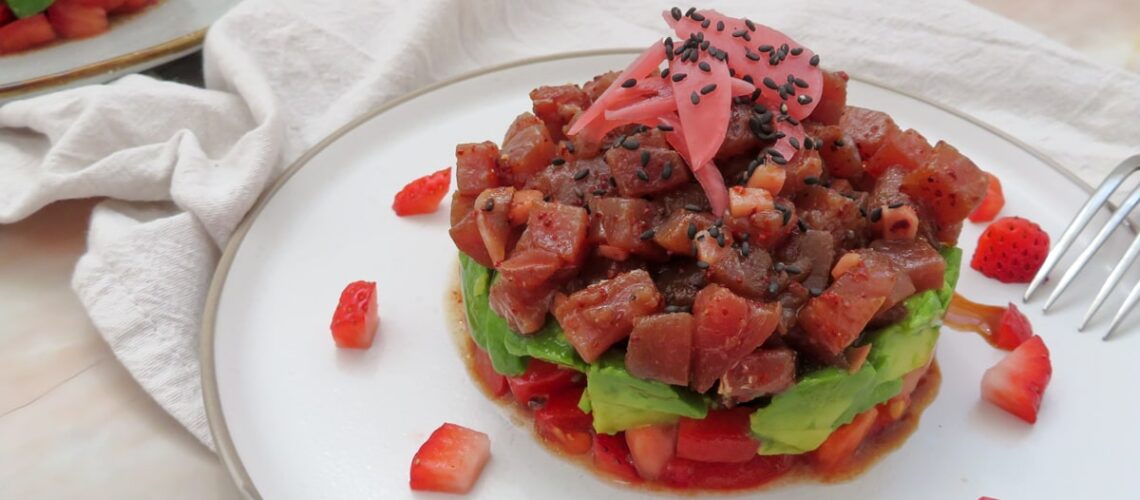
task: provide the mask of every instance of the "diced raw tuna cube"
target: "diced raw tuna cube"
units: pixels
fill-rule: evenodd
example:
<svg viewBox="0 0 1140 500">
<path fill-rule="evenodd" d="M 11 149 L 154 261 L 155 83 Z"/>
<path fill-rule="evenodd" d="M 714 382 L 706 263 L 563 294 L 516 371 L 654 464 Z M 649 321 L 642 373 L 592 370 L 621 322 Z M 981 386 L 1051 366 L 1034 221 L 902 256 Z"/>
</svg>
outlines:
<svg viewBox="0 0 1140 500">
<path fill-rule="evenodd" d="M 687 313 L 670 313 L 643 317 L 637 320 L 630 336 L 625 359 L 627 370 L 635 376 L 645 379 L 656 380 L 670 384 L 683 386 L 688 384 L 692 351 L 692 337 L 695 324 L 693 316 Z"/>
<path fill-rule="evenodd" d="M 568 341 L 585 361 L 592 362 L 614 344 L 626 338 L 632 330 L 635 319 L 658 312 L 663 305 L 663 299 L 647 272 L 638 269 L 595 284 L 573 293 L 555 307 L 554 314 L 563 328 Z"/>
<path fill-rule="evenodd" d="M 526 288 L 515 286 L 503 279 L 496 279 L 490 288 L 489 297 L 489 303 L 492 310 L 504 318 L 511 329 L 521 334 L 528 334 L 536 332 L 544 326 L 553 296 L 556 290 L 552 283 L 544 283 L 532 288 Z"/>
<path fill-rule="evenodd" d="M 711 284 L 698 293 L 693 308 L 696 324 L 693 340 L 693 355 L 690 387 L 699 392 L 707 391 L 718 379 L 745 356 L 760 346 L 775 330 L 780 312 L 778 305 L 753 303 L 716 284 Z"/>
<path fill-rule="evenodd" d="M 489 255 L 496 266 L 506 258 L 511 234 L 511 226 L 509 220 L 510 205 L 515 190 L 511 187 L 500 187 L 485 190 L 477 197 L 473 211 L 480 235 Z"/>
<path fill-rule="evenodd" d="M 603 244 L 629 253 L 652 258 L 664 257 L 664 251 L 653 242 L 654 234 L 652 230 L 662 213 L 659 205 L 642 199 L 614 198 L 596 198 L 590 201 L 590 241 L 596 244 Z"/>
<path fill-rule="evenodd" d="M 577 85 L 571 84 L 556 86 L 541 86 L 531 91 L 529 95 L 532 101 L 532 109 L 535 115 L 544 122 L 553 140 L 561 140 L 565 138 L 564 127 L 579 113 L 589 107 L 592 99 Z"/>
<path fill-rule="evenodd" d="M 823 173 L 823 163 L 817 150 L 799 152 L 785 167 L 786 177 L 781 194 L 789 197 L 820 181 Z"/>
<path fill-rule="evenodd" d="M 870 248 L 890 259 L 896 267 L 907 274 L 913 283 L 917 292 L 940 289 L 943 285 L 946 266 L 945 260 L 941 256 L 928 242 L 920 240 L 877 240 L 870 243 Z"/>
<path fill-rule="evenodd" d="M 759 349 L 747 355 L 721 377 L 717 393 L 726 404 L 741 404 L 755 399 L 761 396 L 779 393 L 791 387 L 795 382 L 795 366 L 796 356 L 795 351 L 787 348 L 778 348 L 774 349 Z"/>
<path fill-rule="evenodd" d="M 960 223 L 978 206 L 985 197 L 988 185 L 988 178 L 974 163 L 953 147 L 939 140 L 926 162 L 906 175 L 900 189 L 929 211 L 930 215 L 938 226 L 943 228 Z"/>
<path fill-rule="evenodd" d="M 758 139 L 755 133 L 750 128 L 749 121 L 753 113 L 751 105 L 747 104 L 733 104 L 725 138 L 716 155 L 717 160 L 728 159 L 753 150 L 758 144 Z"/>
<path fill-rule="evenodd" d="M 799 323 L 816 348 L 821 349 L 823 354 L 835 356 L 857 339 L 862 331 L 879 310 L 895 288 L 895 270 L 886 258 L 870 258 L 865 254 L 858 265 L 840 276 L 820 296 L 810 299 L 798 314 Z"/>
<path fill-rule="evenodd" d="M 810 186 L 799 196 L 797 205 L 800 210 L 799 215 L 809 228 L 821 230 L 830 232 L 835 240 L 838 247 L 848 248 L 861 246 L 861 237 L 866 226 L 867 220 L 859 211 L 860 207 L 857 202 L 832 189 L 819 186 Z"/>
<path fill-rule="evenodd" d="M 464 195 L 477 196 L 486 189 L 499 186 L 497 162 L 500 156 L 499 148 L 492 142 L 486 141 L 482 143 L 469 143 L 456 145 L 456 181 L 458 192 Z"/>
<path fill-rule="evenodd" d="M 632 150 L 625 147 L 615 146 L 606 152 L 605 159 L 617 184 L 617 190 L 624 197 L 639 197 L 671 190 L 689 182 L 690 178 L 688 169 L 683 159 L 675 151 L 664 148 L 642 146 Z"/>
<path fill-rule="evenodd" d="M 556 203 L 546 203 L 533 209 L 525 229 L 518 243 L 519 250 L 535 248 L 548 251 L 560 257 L 567 265 L 576 266 L 583 262 L 587 254 L 587 233 L 589 222 L 585 209 Z"/>
<path fill-rule="evenodd" d="M 861 158 L 871 158 L 887 137 L 899 132 L 899 128 L 890 116 L 882 112 L 848 105 L 840 120 L 840 126 L 847 136 L 851 137 L 857 144 Z"/>
<path fill-rule="evenodd" d="M 913 129 L 908 129 L 890 136 L 885 139 L 874 155 L 867 160 L 865 167 L 868 173 L 873 177 L 881 176 L 890 166 L 899 166 L 906 172 L 911 172 L 924 163 L 932 152 L 932 148 L 926 139 L 919 133 Z"/>
<path fill-rule="evenodd" d="M 547 195 L 550 201 L 576 206 L 583 206 L 591 199 L 598 196 L 609 196 L 616 193 L 616 187 L 610 182 L 611 174 L 609 167 L 601 157 L 579 160 L 559 165 L 551 165 L 531 178 L 527 184 L 527 189 L 536 189 Z"/>
<path fill-rule="evenodd" d="M 530 178 L 550 164 L 555 150 L 555 145 L 544 123 L 531 113 L 523 113 L 517 117 L 508 130 L 502 144 L 500 162 L 503 176 L 508 178 L 511 184 L 517 187 L 523 187 Z"/>
<path fill-rule="evenodd" d="M 843 71 L 833 72 L 824 70 L 823 75 L 823 81 L 822 94 L 817 105 L 808 118 L 826 125 L 838 125 L 847 100 L 847 87 L 848 75 Z"/>
<path fill-rule="evenodd" d="M 484 243 L 477 224 L 475 212 L 469 212 L 457 223 L 453 224 L 449 231 L 450 236 L 458 249 L 483 266 L 490 268 L 495 266 L 491 258 Z"/>
</svg>

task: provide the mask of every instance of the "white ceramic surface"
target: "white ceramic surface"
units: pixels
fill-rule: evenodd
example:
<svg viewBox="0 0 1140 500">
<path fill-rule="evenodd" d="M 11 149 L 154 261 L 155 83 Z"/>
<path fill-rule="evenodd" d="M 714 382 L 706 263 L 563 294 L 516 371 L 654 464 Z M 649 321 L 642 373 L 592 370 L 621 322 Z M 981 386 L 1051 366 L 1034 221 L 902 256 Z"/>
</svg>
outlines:
<svg viewBox="0 0 1140 500">
<path fill-rule="evenodd" d="M 158 4 L 138 14 L 115 20 L 110 31 L 92 38 L 60 42 L 41 49 L 0 57 L 0 91 L 19 89 L 25 82 L 51 76 L 68 75 L 91 65 L 112 61 L 131 59 L 130 64 L 115 64 L 113 70 L 76 79 L 64 78 L 49 87 L 36 86 L 31 93 L 37 93 L 59 87 L 102 82 L 127 73 L 141 71 L 181 56 L 197 48 L 195 44 L 176 52 L 152 50 L 156 47 L 203 30 L 236 4 L 240 0 L 161 0 Z M 137 60 L 131 56 L 143 52 L 148 53 Z"/>
<path fill-rule="evenodd" d="M 238 249 L 219 296 L 212 350 L 207 344 L 204 356 L 213 357 L 219 400 L 225 423 L 237 457 L 261 495 L 267 498 L 413 498 L 407 486 L 410 458 L 429 433 L 445 420 L 490 433 L 494 456 L 473 493 L 478 498 L 636 498 L 647 493 L 610 484 L 547 452 L 502 409 L 486 400 L 466 374 L 444 308 L 455 271 L 455 250 L 447 236 L 447 207 L 428 217 L 396 218 L 389 207 L 394 193 L 410 179 L 453 163 L 453 146 L 460 142 L 498 140 L 514 116 L 530 107 L 526 92 L 537 85 L 584 81 L 596 73 L 627 64 L 629 55 L 608 55 L 537 63 L 485 74 L 411 99 L 358 126 L 318 153 L 276 193 L 256 218 Z M 1091 334 L 1079 335 L 1074 330 L 1085 303 L 1108 264 L 1094 268 L 1047 318 L 1034 307 L 1024 308 L 1052 351 L 1055 374 L 1034 427 L 979 401 L 979 378 L 1002 355 L 974 335 L 945 330 L 938 351 L 944 379 L 940 394 L 909 441 L 861 477 L 839 485 L 799 484 L 778 489 L 779 498 L 1004 498 L 1134 498 L 1140 479 L 1135 473 L 1140 459 L 1140 401 L 1133 388 L 1140 374 L 1140 317 L 1133 317 L 1117 340 L 1106 345 L 1098 339 L 1106 321 L 1102 316 Z M 1028 215 L 1056 236 L 1087 193 L 1028 151 L 967 120 L 920 101 L 870 84 L 851 82 L 849 103 L 889 111 L 903 127 L 915 127 L 932 140 L 945 139 L 1006 181 L 1007 214 Z M 381 325 L 376 345 L 364 353 L 336 350 L 327 331 L 329 318 L 343 284 L 359 278 L 378 281 Z M 1023 288 L 991 281 L 966 268 L 959 290 L 975 300 L 992 303 L 1013 302 Z M 968 258 L 981 228 L 968 224 L 961 238 Z"/>
</svg>

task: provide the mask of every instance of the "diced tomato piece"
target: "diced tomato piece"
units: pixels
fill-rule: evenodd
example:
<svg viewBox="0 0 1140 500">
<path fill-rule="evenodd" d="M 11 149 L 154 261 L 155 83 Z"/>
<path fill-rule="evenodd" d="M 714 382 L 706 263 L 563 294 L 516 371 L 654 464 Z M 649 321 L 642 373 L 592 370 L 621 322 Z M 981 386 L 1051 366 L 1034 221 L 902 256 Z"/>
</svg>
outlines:
<svg viewBox="0 0 1140 500">
<path fill-rule="evenodd" d="M 846 106 L 847 96 L 847 87 L 848 75 L 841 71 L 834 72 L 822 71 L 823 81 L 822 94 L 816 107 L 808 117 L 826 125 L 837 125 Z"/>
<path fill-rule="evenodd" d="M 1006 308 L 999 321 L 999 325 L 994 340 L 994 344 L 998 347 L 1007 350 L 1012 350 L 1031 338 L 1033 334 L 1032 326 L 1027 317 L 1019 311 L 1013 303 L 1009 303 Z"/>
<path fill-rule="evenodd" d="M 508 385 L 507 378 L 494 370 L 490 357 L 485 351 L 472 342 L 471 345 L 474 368 L 479 380 L 483 386 L 493 397 L 497 398 L 505 394 L 508 389 Z"/>
<path fill-rule="evenodd" d="M 29 17 L 16 20 L 0 27 L 0 54 L 9 54 L 23 51 L 56 40 L 56 35 L 46 16 L 42 13 Z"/>
<path fill-rule="evenodd" d="M 760 443 L 751 435 L 749 418 L 753 409 L 744 407 L 722 410 L 710 410 L 704 419 L 681 418 L 678 425 L 677 442 L 677 456 L 685 459 L 706 462 L 731 463 L 746 462 L 756 456 Z"/>
<path fill-rule="evenodd" d="M 896 133 L 885 138 L 879 148 L 866 162 L 865 169 L 872 177 L 878 177 L 890 167 L 899 166 L 906 172 L 913 171 L 925 162 L 931 153 L 933 148 L 923 136 L 912 128 L 905 131 Z"/>
<path fill-rule="evenodd" d="M 6 3 L 4 4 L 0 4 L 0 26 L 2 26 L 14 20 L 15 20 L 15 16 L 8 7 Z"/>
<path fill-rule="evenodd" d="M 376 286 L 376 282 L 356 281 L 346 286 L 342 293 L 330 326 L 332 334 L 337 346 L 343 348 L 366 349 L 370 347 L 379 324 Z"/>
<path fill-rule="evenodd" d="M 660 476 L 668 462 L 675 454 L 677 435 L 677 425 L 649 425 L 626 430 L 624 434 L 635 467 L 641 477 L 650 480 L 655 480 Z"/>
<path fill-rule="evenodd" d="M 853 421 L 836 429 L 818 449 L 812 454 L 816 461 L 823 470 L 834 470 L 853 456 L 860 445 L 868 435 L 876 421 L 878 413 L 877 408 L 873 408 L 856 416 Z"/>
<path fill-rule="evenodd" d="M 568 387 L 551 394 L 544 405 L 534 411 L 535 428 L 539 436 L 565 453 L 573 455 L 586 454 L 592 448 L 592 417 L 581 410 L 578 405 L 583 392 L 582 387 Z"/>
<path fill-rule="evenodd" d="M 533 404 L 537 405 L 544 404 L 553 393 L 581 384 L 582 376 L 579 372 L 533 358 L 528 361 L 527 369 L 523 374 L 516 377 L 508 377 L 507 381 L 514 396 L 519 403 L 523 405 Z"/>
<path fill-rule="evenodd" d="M 675 385 L 686 385 L 689 379 L 694 323 L 692 315 L 687 313 L 671 313 L 648 316 L 635 321 L 629 341 L 625 358 L 627 370 L 636 377 L 655 380 Z"/>
<path fill-rule="evenodd" d="M 593 462 L 600 471 L 621 480 L 634 483 L 642 482 L 634 465 L 630 450 L 622 433 L 611 435 L 598 433 L 594 435 L 593 450 Z"/>
<path fill-rule="evenodd" d="M 449 190 L 451 178 L 451 168 L 446 168 L 412 181 L 396 194 L 392 207 L 398 216 L 405 216 L 431 213 L 436 211 Z"/>
<path fill-rule="evenodd" d="M 455 150 L 456 162 L 455 166 L 457 190 L 464 195 L 477 196 L 486 189 L 500 186 L 497 171 L 497 162 L 500 155 L 499 148 L 492 142 L 486 141 L 482 143 L 469 143 L 457 145 Z"/>
<path fill-rule="evenodd" d="M 412 461 L 410 475 L 410 486 L 412 490 L 451 493 L 466 493 L 471 490 L 490 458 L 490 440 L 486 434 L 450 423 L 445 423 L 431 434 L 428 440 L 419 448 Z"/>
<path fill-rule="evenodd" d="M 988 222 L 994 220 L 1004 206 L 1005 202 L 1002 186 L 999 179 L 992 174 L 985 172 L 989 182 L 987 188 L 986 194 L 978 208 L 968 216 L 970 221 L 976 223 Z"/>
<path fill-rule="evenodd" d="M 1052 370 L 1049 351 L 1039 336 L 1033 336 L 1008 354 L 997 364 L 986 371 L 981 382 L 982 398 L 1029 423 L 1035 423 L 1044 392 L 1051 378 Z"/>
<path fill-rule="evenodd" d="M 48 19 L 57 34 L 64 38 L 79 38 L 88 37 L 103 33 L 108 30 L 107 12 L 103 7 L 87 5 L 73 0 L 58 0 L 48 8 L 47 13 Z"/>
<path fill-rule="evenodd" d="M 883 112 L 852 106 L 847 106 L 840 119 L 840 127 L 846 135 L 852 138 L 855 142 L 862 158 L 871 158 L 878 150 L 886 138 L 900 132 L 899 128 L 890 116 Z"/>
<path fill-rule="evenodd" d="M 684 488 L 729 490 L 753 488 L 775 480 L 791 470 L 796 462 L 796 455 L 784 455 L 762 456 L 756 455 L 747 462 L 735 463 L 712 463 L 688 460 L 676 457 L 668 462 L 660 480 L 671 487 Z"/>
</svg>

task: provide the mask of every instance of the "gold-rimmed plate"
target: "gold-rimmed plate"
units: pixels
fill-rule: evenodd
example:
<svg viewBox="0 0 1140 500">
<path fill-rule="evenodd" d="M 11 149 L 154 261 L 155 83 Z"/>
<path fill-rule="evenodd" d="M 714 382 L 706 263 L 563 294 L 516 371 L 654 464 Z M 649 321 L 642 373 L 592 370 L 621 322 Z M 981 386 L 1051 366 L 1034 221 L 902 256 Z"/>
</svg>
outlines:
<svg viewBox="0 0 1140 500">
<path fill-rule="evenodd" d="M 110 31 L 91 38 L 60 41 L 45 47 L 16 54 L 0 56 L 0 102 L 80 85 L 104 82 L 124 74 L 141 71 L 188 54 L 201 46 L 207 28 L 240 0 L 164 0 L 140 13 L 113 20 Z"/>
</svg>

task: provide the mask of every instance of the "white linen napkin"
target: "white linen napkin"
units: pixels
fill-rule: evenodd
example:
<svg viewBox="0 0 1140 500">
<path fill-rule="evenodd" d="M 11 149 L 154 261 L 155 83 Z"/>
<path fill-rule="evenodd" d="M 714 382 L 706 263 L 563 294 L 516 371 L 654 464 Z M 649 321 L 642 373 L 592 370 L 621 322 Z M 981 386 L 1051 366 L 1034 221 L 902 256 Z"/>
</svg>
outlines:
<svg viewBox="0 0 1140 500">
<path fill-rule="evenodd" d="M 132 75 L 108 85 L 79 88 L 0 106 L 0 223 L 14 222 L 59 199 L 107 196 L 92 215 L 88 250 L 77 265 L 72 285 L 96 326 L 120 360 L 154 399 L 208 446 L 212 445 L 203 408 L 198 368 L 198 335 L 204 299 L 220 250 L 248 209 L 285 166 L 317 141 L 356 116 L 392 98 L 453 75 L 523 57 L 596 48 L 643 47 L 668 32 L 659 13 L 672 5 L 660 2 L 554 2 L 490 0 L 342 0 L 334 4 L 297 0 L 246 0 L 212 27 L 205 46 L 206 90 Z M 774 26 L 822 54 L 823 65 L 882 82 L 967 112 L 1046 152 L 1093 185 L 1119 160 L 1136 152 L 1140 142 L 1127 125 L 1140 115 L 1140 75 L 1094 63 L 1037 33 L 966 3 L 946 0 L 857 2 L 841 0 L 801 1 L 715 1 L 702 5 Z"/>
</svg>

